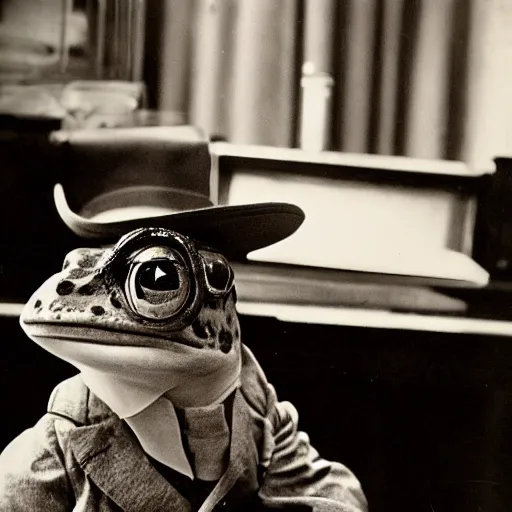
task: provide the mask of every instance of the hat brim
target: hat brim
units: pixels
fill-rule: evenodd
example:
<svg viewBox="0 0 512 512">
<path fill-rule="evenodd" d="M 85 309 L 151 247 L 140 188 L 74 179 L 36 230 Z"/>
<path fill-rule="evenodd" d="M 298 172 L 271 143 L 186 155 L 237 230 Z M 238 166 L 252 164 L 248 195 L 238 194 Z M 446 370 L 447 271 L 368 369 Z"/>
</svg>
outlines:
<svg viewBox="0 0 512 512">
<path fill-rule="evenodd" d="M 144 227 L 158 227 L 170 229 L 190 237 L 216 249 L 231 257 L 244 257 L 252 251 L 266 247 L 285 239 L 295 232 L 303 222 L 305 217 L 304 212 L 297 206 L 286 203 L 263 203 L 227 206 L 215 206 L 179 212 L 165 215 L 110 222 L 101 222 L 88 219 L 72 211 L 68 204 L 62 185 L 57 184 L 54 189 L 54 199 L 57 210 L 64 223 L 78 236 L 104 244 L 115 243 L 123 235 L 133 230 Z"/>
</svg>

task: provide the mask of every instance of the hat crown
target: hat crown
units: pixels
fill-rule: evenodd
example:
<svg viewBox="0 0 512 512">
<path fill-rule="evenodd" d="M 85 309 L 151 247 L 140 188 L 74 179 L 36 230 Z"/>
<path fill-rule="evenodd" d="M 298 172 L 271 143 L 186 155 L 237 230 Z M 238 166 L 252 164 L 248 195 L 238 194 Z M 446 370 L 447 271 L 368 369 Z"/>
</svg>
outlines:
<svg viewBox="0 0 512 512">
<path fill-rule="evenodd" d="M 70 208 L 76 213 L 86 218 L 101 221 L 126 220 L 162 215 L 211 206 L 210 187 L 211 159 L 207 142 L 198 130 L 191 126 L 173 127 L 102 129 L 67 132 L 54 132 L 52 141 L 59 149 L 60 179 Z"/>
<path fill-rule="evenodd" d="M 304 212 L 296 206 L 283 203 L 266 203 L 226 206 L 213 206 L 210 200 L 210 175 L 220 169 L 212 169 L 208 142 L 192 127 L 146 128 L 88 130 L 73 132 L 56 132 L 53 136 L 60 168 L 60 181 L 54 188 L 55 206 L 64 223 L 77 235 L 100 244 L 113 243 L 128 232 L 145 227 L 166 228 L 188 236 L 208 246 L 216 248 L 230 258 L 243 258 L 250 252 L 275 243 L 291 235 L 304 221 Z"/>
</svg>

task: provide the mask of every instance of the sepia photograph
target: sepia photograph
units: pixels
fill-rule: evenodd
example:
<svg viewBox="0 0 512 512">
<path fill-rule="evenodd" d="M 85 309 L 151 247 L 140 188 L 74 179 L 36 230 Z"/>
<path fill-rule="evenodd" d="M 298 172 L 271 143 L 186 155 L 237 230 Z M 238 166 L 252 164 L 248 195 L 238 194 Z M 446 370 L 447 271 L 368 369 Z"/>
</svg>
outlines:
<svg viewBox="0 0 512 512">
<path fill-rule="evenodd" d="M 512 512 L 512 0 L 0 0 L 0 512 Z"/>
</svg>

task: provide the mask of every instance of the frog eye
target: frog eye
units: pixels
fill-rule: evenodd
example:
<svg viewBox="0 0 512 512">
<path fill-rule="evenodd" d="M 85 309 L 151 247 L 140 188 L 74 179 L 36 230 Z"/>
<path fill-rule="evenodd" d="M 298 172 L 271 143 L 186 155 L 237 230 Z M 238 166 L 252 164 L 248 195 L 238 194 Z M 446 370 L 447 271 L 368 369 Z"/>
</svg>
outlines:
<svg viewBox="0 0 512 512">
<path fill-rule="evenodd" d="M 126 282 L 126 294 L 131 307 L 138 314 L 144 317 L 155 320 L 162 320 L 167 319 L 178 314 L 187 301 L 190 291 L 190 277 L 188 269 L 179 254 L 166 247 L 151 247 L 142 251 L 135 256 L 128 274 Z"/>
</svg>

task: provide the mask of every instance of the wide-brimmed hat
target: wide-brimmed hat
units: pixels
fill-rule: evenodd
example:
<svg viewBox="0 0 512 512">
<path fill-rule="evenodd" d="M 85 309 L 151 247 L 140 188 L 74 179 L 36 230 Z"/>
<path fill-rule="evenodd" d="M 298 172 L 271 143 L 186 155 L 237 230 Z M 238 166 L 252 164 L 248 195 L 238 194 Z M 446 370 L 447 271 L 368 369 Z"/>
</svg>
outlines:
<svg viewBox="0 0 512 512">
<path fill-rule="evenodd" d="M 60 171 L 60 179 L 54 190 L 55 205 L 61 218 L 70 229 L 79 236 L 102 244 L 115 243 L 120 236 L 140 227 L 162 227 L 182 233 L 232 256 L 243 256 L 252 251 L 274 244 L 295 232 L 304 220 L 304 213 L 299 207 L 286 203 L 265 203 L 225 206 L 213 205 L 210 199 L 211 159 L 207 142 L 194 127 L 153 127 L 149 128 L 84 130 L 70 132 L 53 132 L 52 142 L 57 148 Z"/>
</svg>

